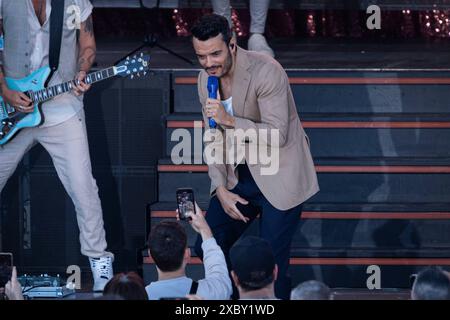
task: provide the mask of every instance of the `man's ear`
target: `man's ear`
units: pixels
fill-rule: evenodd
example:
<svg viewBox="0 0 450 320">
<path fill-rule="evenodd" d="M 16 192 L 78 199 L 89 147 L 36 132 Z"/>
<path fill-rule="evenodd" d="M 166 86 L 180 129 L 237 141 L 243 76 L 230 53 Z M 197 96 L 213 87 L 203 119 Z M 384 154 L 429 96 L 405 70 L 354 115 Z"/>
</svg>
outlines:
<svg viewBox="0 0 450 320">
<path fill-rule="evenodd" d="M 190 248 L 186 248 L 185 251 L 184 255 L 184 259 L 187 261 L 189 261 L 191 257 L 191 252 Z"/>
<path fill-rule="evenodd" d="M 231 39 L 229 44 L 230 50 L 234 52 L 235 51 L 237 46 L 234 39 Z"/>
<path fill-rule="evenodd" d="M 234 271 L 231 271 L 231 276 L 234 283 L 236 287 L 239 287 L 240 285 L 239 280 L 237 276 Z"/>
<path fill-rule="evenodd" d="M 277 280 L 278 276 L 278 266 L 276 263 L 273 271 L 273 276 L 274 282 Z"/>
</svg>

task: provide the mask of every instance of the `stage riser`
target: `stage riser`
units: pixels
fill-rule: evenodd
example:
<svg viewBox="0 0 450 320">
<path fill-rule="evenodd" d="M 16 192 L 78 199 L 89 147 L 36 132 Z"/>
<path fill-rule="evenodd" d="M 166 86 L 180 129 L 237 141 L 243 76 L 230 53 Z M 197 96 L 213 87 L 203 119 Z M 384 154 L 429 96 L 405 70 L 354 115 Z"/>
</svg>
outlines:
<svg viewBox="0 0 450 320">
<path fill-rule="evenodd" d="M 342 114 L 350 113 L 363 115 L 368 113 L 391 114 L 400 114 L 404 113 L 415 114 L 425 114 L 429 113 L 440 114 L 449 114 L 450 112 L 445 102 L 450 98 L 448 93 L 443 90 L 440 85 L 290 85 L 297 105 L 297 111 L 301 114 Z M 196 86 L 184 85 L 181 89 L 176 88 L 175 95 L 175 112 L 195 113 L 201 111 L 201 106 L 199 100 Z"/>
<path fill-rule="evenodd" d="M 382 114 L 386 113 L 399 114 L 440 114 L 448 114 L 450 111 L 446 103 L 450 99 L 450 94 L 445 85 L 421 83 L 415 84 L 374 84 L 370 83 L 366 84 L 355 83 L 349 84 L 340 84 L 335 82 L 341 79 L 351 78 L 366 79 L 363 81 L 369 81 L 380 77 L 392 79 L 412 78 L 416 79 L 443 78 L 448 78 L 450 73 L 440 72 L 433 73 L 427 72 L 404 72 L 400 73 L 386 72 L 380 73 L 342 72 L 303 72 L 288 71 L 288 76 L 293 79 L 298 78 L 315 81 L 319 78 L 330 83 L 290 84 L 297 106 L 297 110 L 302 114 L 320 114 L 324 113 L 335 114 L 349 113 L 360 114 Z M 176 84 L 177 77 L 196 77 L 198 73 L 181 73 L 174 73 L 174 112 L 200 112 L 201 108 L 196 84 Z"/>
<path fill-rule="evenodd" d="M 345 220 L 323 219 L 301 219 L 292 243 L 293 247 L 329 248 L 340 249 L 347 248 L 367 250 L 374 249 L 398 250 L 409 249 L 423 249 L 448 248 L 450 245 L 450 236 L 448 232 L 450 225 L 450 220 L 421 220 L 395 219 L 391 220 L 381 219 L 353 219 Z"/>
<path fill-rule="evenodd" d="M 316 158 L 324 158 L 328 157 L 332 158 L 347 157 L 351 158 L 366 157 L 380 158 L 382 157 L 441 158 L 450 157 L 450 129 L 399 129 L 395 128 L 379 129 L 370 129 L 352 128 L 334 129 L 322 128 L 318 129 L 308 128 L 306 131 L 310 139 L 312 156 Z M 176 128 L 167 128 L 167 138 L 166 156 L 171 157 L 172 150 L 177 145 L 184 142 L 180 137 L 175 141 L 171 141 L 173 132 L 181 129 Z M 194 147 L 201 144 L 203 153 L 203 143 L 194 141 L 194 129 L 190 128 L 183 128 L 189 131 L 190 140 L 188 140 L 191 145 L 191 163 L 193 163 Z"/>
<path fill-rule="evenodd" d="M 448 203 L 417 203 L 412 202 L 408 203 L 378 203 L 374 204 L 366 203 L 305 203 L 303 206 L 303 212 L 307 212 L 307 216 L 304 219 L 373 219 L 375 214 L 376 219 L 401 219 L 405 220 L 436 219 L 450 219 L 450 207 Z M 168 202 L 158 202 L 151 205 L 152 217 L 157 218 L 165 216 L 166 214 L 170 216 L 176 208 L 175 198 Z M 198 201 L 199 206 L 204 210 L 208 207 L 209 199 L 206 201 Z"/>
<path fill-rule="evenodd" d="M 307 202 L 312 203 L 429 203 L 448 203 L 449 199 L 448 190 L 450 190 L 450 174 L 389 174 L 367 173 L 318 173 L 321 191 Z M 210 180 L 206 172 L 198 173 L 183 172 L 179 173 L 169 172 L 159 172 L 159 201 L 175 201 L 175 189 L 185 187 L 190 187 L 194 189 L 196 200 L 207 202 L 209 197 Z"/>
<path fill-rule="evenodd" d="M 449 220 L 405 220 L 369 219 L 350 219 L 346 220 L 328 219 L 299 219 L 298 227 L 293 239 L 291 257 L 304 257 L 305 250 L 312 249 L 317 250 L 318 256 L 322 256 L 319 251 L 322 249 L 344 251 L 337 253 L 341 256 L 345 256 L 345 248 L 356 250 L 383 250 L 382 256 L 389 252 L 391 257 L 402 257 L 405 250 L 443 249 L 450 247 Z M 188 245 L 193 248 L 198 234 L 184 223 L 185 230 L 188 235 Z M 245 235 L 258 235 L 260 222 L 258 219 L 251 223 L 246 231 Z M 151 218 L 152 227 L 163 220 L 175 220 L 168 218 Z"/>
<path fill-rule="evenodd" d="M 367 283 L 369 278 L 373 273 L 370 268 L 368 272 L 369 265 L 296 265 L 290 267 L 290 273 L 293 285 L 313 279 L 321 281 L 325 283 L 330 287 L 335 288 L 367 288 Z M 411 288 L 412 284 L 411 275 L 416 274 L 428 266 L 400 266 L 380 265 L 380 282 L 381 288 Z M 373 285 L 373 279 L 368 282 Z M 448 269 L 445 265 L 444 267 Z"/>
</svg>

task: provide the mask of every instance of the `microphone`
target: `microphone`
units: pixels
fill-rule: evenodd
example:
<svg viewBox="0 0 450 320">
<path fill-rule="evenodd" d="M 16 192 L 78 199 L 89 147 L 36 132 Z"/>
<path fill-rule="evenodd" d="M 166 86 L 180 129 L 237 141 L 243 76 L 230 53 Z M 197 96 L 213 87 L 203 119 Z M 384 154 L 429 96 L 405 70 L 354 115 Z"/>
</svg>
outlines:
<svg viewBox="0 0 450 320">
<path fill-rule="evenodd" d="M 219 82 L 217 77 L 215 76 L 209 76 L 208 79 L 207 86 L 208 94 L 208 98 L 215 99 L 217 99 L 217 91 L 219 86 Z M 214 129 L 218 126 L 213 118 L 209 118 L 209 124 L 210 128 Z"/>
</svg>

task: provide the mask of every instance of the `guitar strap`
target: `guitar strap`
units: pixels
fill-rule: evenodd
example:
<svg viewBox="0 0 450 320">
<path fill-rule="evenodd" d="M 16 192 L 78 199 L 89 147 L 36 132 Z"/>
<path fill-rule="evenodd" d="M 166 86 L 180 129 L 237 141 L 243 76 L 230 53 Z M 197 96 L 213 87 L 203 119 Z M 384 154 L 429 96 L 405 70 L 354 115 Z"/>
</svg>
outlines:
<svg viewBox="0 0 450 320">
<path fill-rule="evenodd" d="M 192 283 L 189 293 L 190 294 L 192 295 L 197 294 L 198 287 L 199 283 L 198 282 L 193 280 Z"/>
<path fill-rule="evenodd" d="M 49 64 L 51 71 L 49 76 L 45 85 L 47 88 L 47 85 L 54 73 L 58 68 L 59 64 L 61 47 L 64 15 L 64 10 L 65 6 L 64 4 L 65 0 L 52 0 L 51 3 L 52 7 L 50 17 L 50 34 L 49 57 Z"/>
</svg>

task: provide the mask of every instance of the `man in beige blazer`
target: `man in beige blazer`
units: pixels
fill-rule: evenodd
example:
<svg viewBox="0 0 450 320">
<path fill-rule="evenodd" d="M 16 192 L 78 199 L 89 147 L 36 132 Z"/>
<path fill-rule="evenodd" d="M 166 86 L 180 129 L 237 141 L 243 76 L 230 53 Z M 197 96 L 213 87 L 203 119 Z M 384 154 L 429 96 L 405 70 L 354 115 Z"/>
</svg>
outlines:
<svg viewBox="0 0 450 320">
<path fill-rule="evenodd" d="M 318 192 L 319 188 L 307 137 L 301 125 L 286 73 L 280 64 L 269 56 L 245 50 L 237 46 L 225 18 L 213 14 L 202 17 L 192 28 L 194 50 L 203 69 L 198 76 L 198 91 L 206 128 L 204 139 L 205 147 L 205 159 L 207 163 L 211 180 L 211 198 L 206 218 L 218 243 L 222 248 L 229 264 L 228 253 L 230 248 L 246 229 L 250 222 L 260 214 L 260 236 L 271 244 L 279 270 L 279 274 L 275 286 L 276 297 L 288 300 L 291 288 L 287 273 L 289 262 L 291 241 L 299 221 L 302 203 Z M 217 99 L 208 98 L 207 82 L 209 76 L 219 77 L 219 87 Z M 262 157 L 268 149 L 273 159 L 271 170 L 267 170 L 267 157 Z M 240 147 L 242 158 L 230 157 L 230 153 L 239 155 L 241 153 L 230 151 Z M 217 129 L 210 130 L 209 117 L 217 123 Z M 200 238 L 196 246 L 197 253 L 202 256 Z M 258 284 L 246 284 L 249 289 Z M 236 141 L 231 149 L 232 141 Z"/>
</svg>

